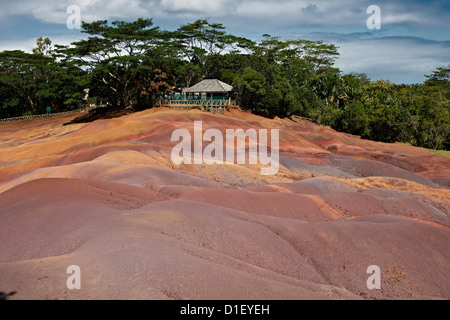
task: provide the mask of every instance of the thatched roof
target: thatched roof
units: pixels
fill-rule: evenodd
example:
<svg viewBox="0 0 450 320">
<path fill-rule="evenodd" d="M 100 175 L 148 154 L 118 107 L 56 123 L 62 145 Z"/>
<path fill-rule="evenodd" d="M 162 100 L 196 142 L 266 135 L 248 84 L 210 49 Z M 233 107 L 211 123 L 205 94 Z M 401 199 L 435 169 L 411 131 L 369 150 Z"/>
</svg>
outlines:
<svg viewBox="0 0 450 320">
<path fill-rule="evenodd" d="M 230 92 L 234 89 L 233 88 L 232 86 L 225 83 L 216 79 L 205 79 L 199 83 L 189 88 L 184 89 L 183 92 L 186 93 L 225 93 Z"/>
</svg>

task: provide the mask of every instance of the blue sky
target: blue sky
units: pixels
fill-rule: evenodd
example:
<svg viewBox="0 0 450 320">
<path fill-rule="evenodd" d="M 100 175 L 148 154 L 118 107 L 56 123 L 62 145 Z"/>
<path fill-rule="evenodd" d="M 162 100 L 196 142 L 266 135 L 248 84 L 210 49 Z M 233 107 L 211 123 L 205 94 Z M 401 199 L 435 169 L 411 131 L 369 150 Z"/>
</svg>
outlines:
<svg viewBox="0 0 450 320">
<path fill-rule="evenodd" d="M 31 51 L 38 36 L 48 36 L 54 43 L 68 44 L 83 36 L 80 31 L 68 29 L 66 22 L 69 16 L 66 9 L 71 5 L 78 5 L 81 11 L 81 19 L 89 22 L 100 19 L 113 20 L 133 20 L 139 17 L 153 18 L 156 24 L 165 29 L 173 30 L 184 24 L 200 18 L 224 24 L 230 33 L 258 40 L 266 33 L 284 38 L 320 40 L 339 46 L 340 57 L 335 63 L 344 73 L 353 72 L 365 72 L 373 80 L 382 78 L 397 83 L 421 83 L 425 74 L 430 74 L 436 67 L 450 64 L 450 1 L 412 1 L 346 0 L 342 1 L 312 0 L 162 0 L 0 0 L 0 51 L 16 49 Z M 377 5 L 381 10 L 381 30 L 369 30 L 365 21 L 372 15 L 366 12 L 369 5 Z"/>
</svg>

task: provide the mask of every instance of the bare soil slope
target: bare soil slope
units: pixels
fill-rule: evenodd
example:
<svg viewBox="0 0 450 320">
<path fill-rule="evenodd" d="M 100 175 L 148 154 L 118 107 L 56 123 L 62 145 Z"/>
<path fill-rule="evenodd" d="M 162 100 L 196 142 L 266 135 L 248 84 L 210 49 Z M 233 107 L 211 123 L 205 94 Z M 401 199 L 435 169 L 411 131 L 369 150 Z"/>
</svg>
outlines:
<svg viewBox="0 0 450 320">
<path fill-rule="evenodd" d="M 62 126 L 78 115 L 0 124 L 0 295 L 15 299 L 405 299 L 450 299 L 450 159 L 436 155 L 426 150 L 399 144 L 378 143 L 318 126 L 302 118 L 270 120 L 234 109 L 222 115 L 160 108 L 127 115 L 120 118 Z M 276 176 L 261 176 L 260 165 L 173 165 L 170 155 L 176 142 L 171 142 L 172 131 L 181 127 L 193 132 L 194 121 L 203 121 L 203 129 L 280 129 L 280 169 Z M 82 290 L 68 290 L 66 268 L 77 264 L 81 269 Z M 369 276 L 366 271 L 372 264 L 381 268 L 381 290 L 368 290 L 366 283 Z"/>
</svg>

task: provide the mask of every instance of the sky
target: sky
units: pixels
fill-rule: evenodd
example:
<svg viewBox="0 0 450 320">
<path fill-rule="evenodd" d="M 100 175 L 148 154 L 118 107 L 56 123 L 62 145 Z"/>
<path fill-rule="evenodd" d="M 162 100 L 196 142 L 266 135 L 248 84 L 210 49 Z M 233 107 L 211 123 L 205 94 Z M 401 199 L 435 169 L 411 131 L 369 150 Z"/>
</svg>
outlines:
<svg viewBox="0 0 450 320">
<path fill-rule="evenodd" d="M 320 40 L 337 45 L 340 55 L 335 64 L 344 73 L 356 72 L 365 73 L 373 80 L 384 79 L 396 83 L 414 84 L 424 82 L 426 74 L 431 74 L 437 67 L 450 64 L 450 0 L 422 1 L 343 0 L 339 1 L 321 0 L 124 0 L 0 0 L 0 50 L 20 50 L 31 52 L 39 36 L 49 37 L 54 44 L 68 44 L 87 36 L 78 29 L 71 29 L 73 11 L 67 12 L 69 6 L 76 5 L 79 9 L 80 19 L 87 22 L 98 20 L 119 20 L 132 21 L 140 17 L 153 19 L 156 25 L 167 30 L 174 30 L 187 23 L 200 19 L 207 19 L 211 22 L 222 23 L 229 33 L 259 41 L 264 33 L 287 39 L 299 39 Z M 379 15 L 374 10 L 367 10 L 371 6 L 379 7 Z"/>
</svg>

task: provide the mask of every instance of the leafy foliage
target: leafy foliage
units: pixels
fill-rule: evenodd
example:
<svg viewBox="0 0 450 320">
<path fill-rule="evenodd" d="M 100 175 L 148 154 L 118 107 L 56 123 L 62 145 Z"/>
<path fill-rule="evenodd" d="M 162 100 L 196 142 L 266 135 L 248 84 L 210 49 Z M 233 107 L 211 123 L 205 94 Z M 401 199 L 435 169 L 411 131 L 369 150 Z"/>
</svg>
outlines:
<svg viewBox="0 0 450 320">
<path fill-rule="evenodd" d="M 39 37 L 32 54 L 19 51 L 5 51 L 0 53 L 0 118 L 45 112 L 46 106 L 52 105 L 54 111 L 74 109 L 87 102 L 102 102 L 119 109 L 152 107 L 156 97 L 172 92 L 177 88 L 189 87 L 205 78 L 216 78 L 233 85 L 235 97 L 242 108 L 269 117 L 289 117 L 295 115 L 306 117 L 317 123 L 367 138 L 388 142 L 400 141 L 423 147 L 448 150 L 450 146 L 450 66 L 439 66 L 422 85 L 398 85 L 382 80 L 371 81 L 365 74 L 344 74 L 333 65 L 339 55 L 337 46 L 319 41 L 301 40 L 285 40 L 265 34 L 259 43 L 227 33 L 224 25 L 201 20 L 184 25 L 174 31 L 165 31 L 154 25 L 153 20 L 140 18 L 133 22 L 117 21 L 110 23 L 104 20 L 81 24 L 88 38 L 73 43 L 69 46 L 52 45 L 51 39 Z M 87 100 L 85 89 L 90 89 Z"/>
</svg>

